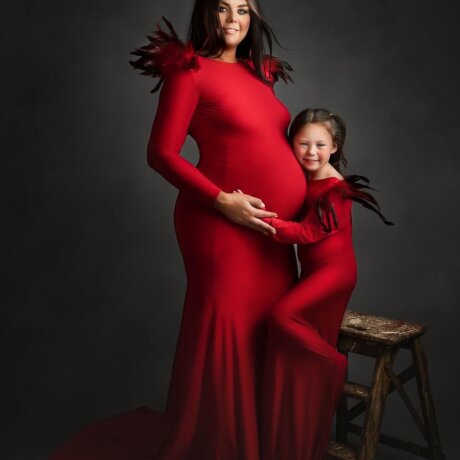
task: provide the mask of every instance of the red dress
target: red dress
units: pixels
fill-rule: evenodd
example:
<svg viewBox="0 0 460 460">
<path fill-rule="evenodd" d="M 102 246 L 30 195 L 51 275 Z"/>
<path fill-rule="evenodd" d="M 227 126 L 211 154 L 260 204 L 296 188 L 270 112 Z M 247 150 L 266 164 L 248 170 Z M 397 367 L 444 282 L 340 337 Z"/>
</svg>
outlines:
<svg viewBox="0 0 460 460">
<path fill-rule="evenodd" d="M 149 164 L 179 189 L 174 215 L 175 229 L 187 276 L 187 289 L 165 412 L 161 413 L 145 407 L 96 422 L 83 430 L 51 455 L 51 460 L 134 460 L 151 458 L 165 460 L 259 460 L 259 421 L 267 326 L 266 319 L 271 306 L 291 289 L 298 278 L 293 245 L 281 245 L 258 232 L 232 222 L 212 206 L 220 190 L 231 192 L 238 188 L 263 200 L 268 210 L 275 210 L 283 219 L 294 219 L 304 204 L 307 184 L 302 170 L 295 158 L 287 141 L 286 132 L 290 119 L 289 110 L 276 98 L 271 84 L 263 83 L 244 62 L 228 63 L 198 56 L 196 70 L 178 70 L 167 77 L 161 91 L 148 149 Z M 179 155 L 188 133 L 197 143 L 201 157 L 196 167 Z"/>
<path fill-rule="evenodd" d="M 264 219 L 276 228 L 277 234 L 272 238 L 282 243 L 297 243 L 299 259 L 301 264 L 301 278 L 296 286 L 274 306 L 269 316 L 269 333 L 265 366 L 261 436 L 262 456 L 263 460 L 325 460 L 333 416 L 343 388 L 347 363 L 347 358 L 336 350 L 338 334 L 346 307 L 356 283 L 356 264 L 352 241 L 351 200 L 341 194 L 345 182 L 333 177 L 310 181 L 307 202 L 307 213 L 301 222 L 288 222 L 278 219 Z M 320 204 L 325 210 L 321 217 L 316 213 Z"/>
</svg>

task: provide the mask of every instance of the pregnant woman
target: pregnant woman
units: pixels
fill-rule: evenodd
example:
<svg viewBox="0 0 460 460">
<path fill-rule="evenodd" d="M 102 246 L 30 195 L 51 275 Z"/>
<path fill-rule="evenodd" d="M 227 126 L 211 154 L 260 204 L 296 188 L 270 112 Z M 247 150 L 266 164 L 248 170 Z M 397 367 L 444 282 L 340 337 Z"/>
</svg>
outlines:
<svg viewBox="0 0 460 460">
<path fill-rule="evenodd" d="M 261 395 L 266 339 L 266 319 L 271 306 L 292 288 L 297 279 L 297 268 L 293 246 L 279 244 L 263 235 L 275 230 L 261 219 L 276 216 L 263 208 L 276 210 L 280 218 L 293 221 L 299 213 L 305 200 L 307 184 L 302 170 L 291 151 L 286 134 L 290 119 L 289 112 L 273 93 L 273 82 L 279 78 L 288 79 L 284 65 L 271 57 L 272 32 L 262 17 L 256 0 L 196 0 L 187 45 L 182 44 L 173 33 L 157 32 L 150 44 L 134 52 L 141 57 L 133 65 L 150 75 L 161 77 L 160 84 L 164 81 L 148 146 L 148 161 L 153 168 L 179 189 L 174 215 L 175 229 L 187 276 L 187 289 L 165 412 L 159 413 L 145 407 L 94 423 L 75 436 L 52 456 L 53 460 L 155 459 L 162 460 L 260 460 L 259 436 Z M 198 144 L 200 157 L 196 167 L 179 155 L 188 133 Z M 266 56 L 263 48 L 264 38 L 271 52 Z M 236 189 L 243 189 L 245 194 L 231 193 Z"/>
</svg>

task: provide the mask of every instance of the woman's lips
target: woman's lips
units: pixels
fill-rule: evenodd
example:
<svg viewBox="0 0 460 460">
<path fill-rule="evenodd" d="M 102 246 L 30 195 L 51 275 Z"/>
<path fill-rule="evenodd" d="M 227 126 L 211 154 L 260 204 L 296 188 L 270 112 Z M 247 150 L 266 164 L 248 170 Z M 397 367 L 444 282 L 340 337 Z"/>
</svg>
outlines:
<svg viewBox="0 0 460 460">
<path fill-rule="evenodd" d="M 224 32 L 227 34 L 232 35 L 237 33 L 238 31 L 237 29 L 231 28 L 224 28 Z"/>
</svg>

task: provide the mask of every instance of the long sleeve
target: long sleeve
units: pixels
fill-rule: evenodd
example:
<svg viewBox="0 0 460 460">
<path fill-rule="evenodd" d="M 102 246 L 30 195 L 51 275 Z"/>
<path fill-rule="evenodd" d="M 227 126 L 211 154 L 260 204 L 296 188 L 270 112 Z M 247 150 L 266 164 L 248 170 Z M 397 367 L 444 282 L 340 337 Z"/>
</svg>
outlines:
<svg viewBox="0 0 460 460">
<path fill-rule="evenodd" d="M 315 208 L 310 208 L 304 218 L 299 222 L 287 221 L 277 218 L 264 218 L 263 220 L 276 229 L 276 234 L 270 237 L 279 243 L 292 244 L 312 244 L 333 236 L 346 228 L 351 226 L 351 200 L 345 198 L 338 193 L 331 193 L 327 203 L 327 209 L 323 209 L 322 220 L 318 215 Z M 330 231 L 326 231 L 325 226 L 329 227 Z"/>
<path fill-rule="evenodd" d="M 148 164 L 179 190 L 183 190 L 204 204 L 212 206 L 221 189 L 210 180 L 191 163 L 179 155 L 188 134 L 189 125 L 198 102 L 198 93 L 196 80 L 192 71 L 185 70 L 176 72 L 165 80 L 160 96 L 156 115 L 153 124 L 147 150 Z"/>
</svg>

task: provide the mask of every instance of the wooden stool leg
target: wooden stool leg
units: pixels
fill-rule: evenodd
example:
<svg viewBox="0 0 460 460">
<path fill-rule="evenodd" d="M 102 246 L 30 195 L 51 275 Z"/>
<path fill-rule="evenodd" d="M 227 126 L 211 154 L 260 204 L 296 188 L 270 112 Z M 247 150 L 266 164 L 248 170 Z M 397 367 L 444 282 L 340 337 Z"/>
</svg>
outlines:
<svg viewBox="0 0 460 460">
<path fill-rule="evenodd" d="M 343 444 L 347 444 L 347 421 L 348 401 L 347 394 L 343 393 L 339 402 L 336 413 L 336 437 L 337 441 Z M 341 351 L 348 359 L 348 355 L 349 357 L 348 351 Z M 345 380 L 347 381 L 349 373 L 347 367 Z"/>
<path fill-rule="evenodd" d="M 433 460 L 444 460 L 445 457 L 442 451 L 439 432 L 438 431 L 431 391 L 429 383 L 427 361 L 422 345 L 420 336 L 413 340 L 411 349 L 413 361 L 415 365 L 415 371 L 422 412 L 427 433 Z"/>
<path fill-rule="evenodd" d="M 384 350 L 382 354 L 377 357 L 371 389 L 372 388 L 364 420 L 360 443 L 360 450 L 358 460 L 374 460 L 379 438 L 380 427 L 383 415 L 385 402 L 390 382 L 390 378 L 385 369 L 388 365 L 391 369 L 399 348 L 394 346 L 393 348 Z"/>
</svg>

